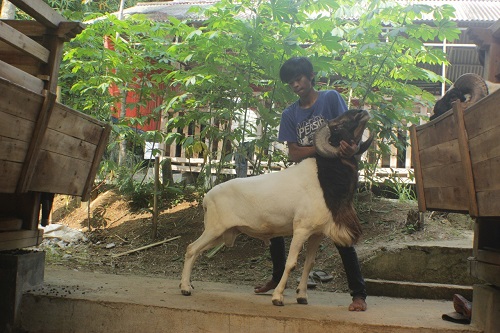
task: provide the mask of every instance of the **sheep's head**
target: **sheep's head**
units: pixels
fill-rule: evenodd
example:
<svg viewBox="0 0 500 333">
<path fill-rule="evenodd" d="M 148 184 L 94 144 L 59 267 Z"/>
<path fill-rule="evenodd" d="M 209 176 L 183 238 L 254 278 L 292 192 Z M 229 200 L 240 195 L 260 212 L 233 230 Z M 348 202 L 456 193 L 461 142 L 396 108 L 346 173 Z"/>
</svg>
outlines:
<svg viewBox="0 0 500 333">
<path fill-rule="evenodd" d="M 361 142 L 362 136 L 369 119 L 371 118 L 368 112 L 364 110 L 349 110 L 334 119 L 329 121 L 318 129 L 315 135 L 314 142 L 315 148 L 319 155 L 329 158 L 340 157 L 340 142 L 343 140 L 347 142 L 356 142 L 360 148 L 357 154 L 361 154 L 367 150 L 373 140 L 373 135 L 366 142 Z"/>
<path fill-rule="evenodd" d="M 479 75 L 471 73 L 467 73 L 459 77 L 453 85 L 440 100 L 437 101 L 433 110 L 433 114 L 430 118 L 431 121 L 452 108 L 452 103 L 458 100 L 467 103 L 466 108 L 488 95 L 488 87 L 484 79 Z"/>
</svg>

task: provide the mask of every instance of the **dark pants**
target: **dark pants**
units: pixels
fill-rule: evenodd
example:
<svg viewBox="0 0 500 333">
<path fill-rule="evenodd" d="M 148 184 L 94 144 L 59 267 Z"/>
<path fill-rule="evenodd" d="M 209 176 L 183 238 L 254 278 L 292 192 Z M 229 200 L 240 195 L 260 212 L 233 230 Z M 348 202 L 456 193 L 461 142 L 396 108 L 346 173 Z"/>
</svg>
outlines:
<svg viewBox="0 0 500 333">
<path fill-rule="evenodd" d="M 354 247 L 344 247 L 336 246 L 341 257 L 346 275 L 349 289 L 351 290 L 351 294 L 352 298 L 359 297 L 366 299 L 367 295 L 365 286 L 365 282 L 362 275 L 356 251 Z M 286 258 L 285 242 L 283 237 L 271 238 L 270 253 L 273 265 L 273 271 L 272 278 L 274 282 L 279 282 L 283 274 L 285 268 Z"/>
<path fill-rule="evenodd" d="M 50 213 L 51 212 L 54 198 L 54 193 L 41 192 L 41 196 L 40 200 L 41 206 L 41 211 L 42 209 L 41 216 L 41 225 L 46 227 L 49 223 L 49 219 Z"/>
</svg>

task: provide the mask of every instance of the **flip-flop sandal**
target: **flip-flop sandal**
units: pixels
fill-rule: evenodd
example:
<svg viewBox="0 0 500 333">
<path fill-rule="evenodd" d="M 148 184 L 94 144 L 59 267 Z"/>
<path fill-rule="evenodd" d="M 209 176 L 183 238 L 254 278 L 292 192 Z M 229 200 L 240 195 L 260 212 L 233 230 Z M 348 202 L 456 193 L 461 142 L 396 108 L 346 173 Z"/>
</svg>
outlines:
<svg viewBox="0 0 500 333">
<path fill-rule="evenodd" d="M 322 270 L 314 270 L 312 273 L 312 278 L 323 283 L 324 282 L 328 282 L 333 280 L 333 276 L 329 274 Z"/>
<path fill-rule="evenodd" d="M 442 317 L 442 319 L 448 321 L 461 324 L 470 324 L 470 319 L 466 317 L 460 313 L 456 312 L 452 312 L 452 313 L 443 314 Z"/>
<path fill-rule="evenodd" d="M 307 288 L 310 289 L 314 289 L 317 285 L 313 278 L 313 272 L 311 272 L 308 277 L 307 284 Z M 300 277 L 298 277 L 297 280 L 298 283 L 300 283 Z"/>
</svg>

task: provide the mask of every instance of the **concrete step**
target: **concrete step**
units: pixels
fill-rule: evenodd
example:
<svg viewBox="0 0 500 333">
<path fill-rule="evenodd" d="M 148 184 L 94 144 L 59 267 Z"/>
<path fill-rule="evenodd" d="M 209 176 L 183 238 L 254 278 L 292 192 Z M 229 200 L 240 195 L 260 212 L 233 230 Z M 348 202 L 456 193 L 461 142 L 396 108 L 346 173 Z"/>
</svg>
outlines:
<svg viewBox="0 0 500 333">
<path fill-rule="evenodd" d="M 382 248 L 371 257 L 364 259 L 362 265 L 363 274 L 367 283 L 367 290 L 370 295 L 397 297 L 434 299 L 451 299 L 453 294 L 458 293 L 470 299 L 472 295 L 472 286 L 482 282 L 470 275 L 468 258 L 472 255 L 473 233 L 461 240 L 449 241 L 435 241 L 401 244 L 387 248 Z"/>
<path fill-rule="evenodd" d="M 447 284 L 429 283 L 422 283 L 402 281 L 396 281 L 376 279 L 370 279 L 366 278 L 365 281 L 369 296 L 382 296 L 406 298 L 427 299 L 433 299 L 452 300 L 454 294 L 459 294 L 472 301 L 473 290 L 472 286 L 467 286 Z"/>
<path fill-rule="evenodd" d="M 251 286 L 192 281 L 195 287 L 192 297 L 182 296 L 179 289 L 179 281 L 159 278 L 101 274 L 63 269 L 48 266 L 45 271 L 44 285 L 24 294 L 21 305 L 21 331 L 32 332 L 102 332 L 111 333 L 144 332 L 148 333 L 165 332 L 204 332 L 229 333 L 294 332 L 321 333 L 328 332 L 351 333 L 482 333 L 474 324 L 464 325 L 448 322 L 441 319 L 442 314 L 454 311 L 452 301 L 422 300 L 381 297 L 369 297 L 367 312 L 351 313 L 347 309 L 351 295 L 331 292 L 309 291 L 309 305 L 296 304 L 293 290 L 286 290 L 284 308 L 272 305 L 271 294 L 255 295 Z"/>
</svg>

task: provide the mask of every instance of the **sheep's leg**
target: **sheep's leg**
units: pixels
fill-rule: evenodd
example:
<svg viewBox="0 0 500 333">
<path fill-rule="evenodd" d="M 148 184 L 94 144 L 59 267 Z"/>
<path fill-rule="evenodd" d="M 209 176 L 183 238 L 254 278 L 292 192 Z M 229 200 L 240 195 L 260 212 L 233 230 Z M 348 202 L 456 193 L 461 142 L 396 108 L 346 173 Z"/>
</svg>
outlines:
<svg viewBox="0 0 500 333">
<path fill-rule="evenodd" d="M 191 274 L 194 263 L 200 254 L 204 251 L 208 249 L 219 245 L 223 243 L 223 239 L 222 235 L 215 235 L 212 233 L 205 230 L 201 236 L 187 247 L 181 281 L 180 286 L 181 291 L 183 295 L 187 296 L 191 295 L 192 288 L 191 281 Z"/>
<path fill-rule="evenodd" d="M 283 293 L 290 274 L 292 270 L 296 267 L 298 256 L 301 250 L 303 245 L 310 235 L 306 232 L 301 233 L 301 232 L 294 231 L 293 237 L 291 242 L 288 256 L 286 261 L 285 268 L 283 275 L 280 281 L 274 291 L 272 295 L 272 301 L 274 305 L 280 306 L 284 306 L 284 298 Z"/>
<path fill-rule="evenodd" d="M 315 261 L 316 254 L 322 240 L 323 236 L 322 234 L 314 234 L 309 238 L 306 251 L 306 254 L 303 271 L 301 277 L 300 282 L 296 289 L 297 297 L 297 303 L 302 304 L 308 304 L 307 297 L 307 284 L 308 276 L 310 272 L 314 265 Z"/>
</svg>

